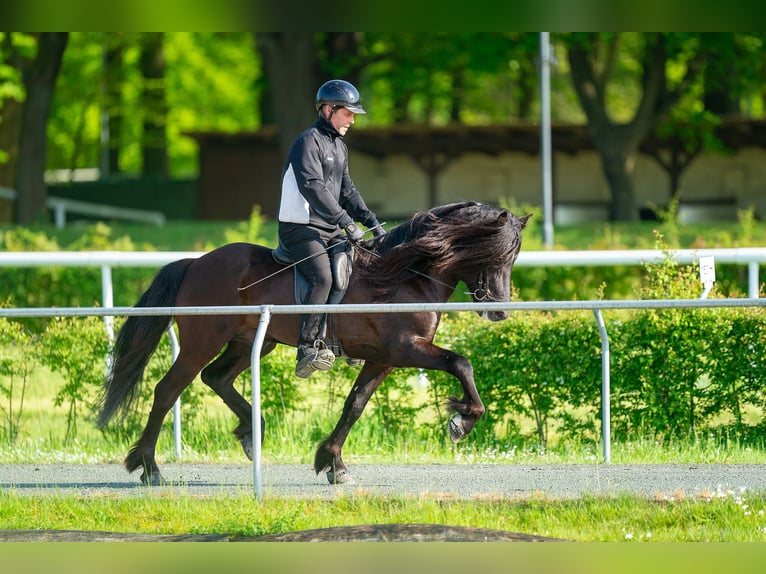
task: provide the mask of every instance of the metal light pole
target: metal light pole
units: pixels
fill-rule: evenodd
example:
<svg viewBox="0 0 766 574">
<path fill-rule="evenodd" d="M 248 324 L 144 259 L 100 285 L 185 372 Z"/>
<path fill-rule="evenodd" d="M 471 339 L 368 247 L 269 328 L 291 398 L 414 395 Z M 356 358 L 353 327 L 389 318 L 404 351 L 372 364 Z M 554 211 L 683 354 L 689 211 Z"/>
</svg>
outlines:
<svg viewBox="0 0 766 574">
<path fill-rule="evenodd" d="M 552 249 L 554 242 L 553 212 L 552 199 L 551 139 L 550 110 L 550 75 L 551 51 L 549 32 L 540 32 L 540 67 L 541 115 L 541 148 L 542 170 L 543 196 L 543 244 L 548 249 Z"/>
</svg>

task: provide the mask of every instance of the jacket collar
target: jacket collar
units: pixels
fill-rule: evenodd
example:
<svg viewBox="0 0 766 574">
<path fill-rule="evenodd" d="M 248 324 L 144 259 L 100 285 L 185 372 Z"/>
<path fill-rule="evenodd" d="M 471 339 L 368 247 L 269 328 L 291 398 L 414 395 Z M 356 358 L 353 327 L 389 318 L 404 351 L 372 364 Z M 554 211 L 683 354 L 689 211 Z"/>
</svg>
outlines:
<svg viewBox="0 0 766 574">
<path fill-rule="evenodd" d="M 319 117 L 314 125 L 321 131 L 329 135 L 334 139 L 338 137 L 342 137 L 340 134 L 330 122 L 322 116 Z"/>
</svg>

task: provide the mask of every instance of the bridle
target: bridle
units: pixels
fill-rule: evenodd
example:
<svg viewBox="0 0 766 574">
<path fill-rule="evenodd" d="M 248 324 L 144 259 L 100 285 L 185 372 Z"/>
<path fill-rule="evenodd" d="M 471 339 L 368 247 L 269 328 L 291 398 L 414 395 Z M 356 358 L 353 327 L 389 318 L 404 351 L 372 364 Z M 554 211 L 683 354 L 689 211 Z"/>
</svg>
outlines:
<svg viewBox="0 0 766 574">
<path fill-rule="evenodd" d="M 473 291 L 468 291 L 463 293 L 472 296 L 475 302 L 494 301 L 496 300 L 492 298 L 490 289 L 484 286 L 485 282 L 486 270 L 483 269 L 480 273 L 478 279 L 476 289 Z"/>
</svg>

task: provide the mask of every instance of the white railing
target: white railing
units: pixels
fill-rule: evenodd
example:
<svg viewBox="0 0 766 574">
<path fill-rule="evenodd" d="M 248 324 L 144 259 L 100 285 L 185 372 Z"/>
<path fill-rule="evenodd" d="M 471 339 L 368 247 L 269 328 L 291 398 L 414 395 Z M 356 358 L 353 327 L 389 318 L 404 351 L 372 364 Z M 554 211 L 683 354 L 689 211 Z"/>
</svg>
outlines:
<svg viewBox="0 0 766 574">
<path fill-rule="evenodd" d="M 713 257 L 716 263 L 746 265 L 748 269 L 747 296 L 754 298 L 759 296 L 760 280 L 760 264 L 766 264 L 766 247 L 751 247 L 753 248 L 685 249 L 664 251 L 658 250 L 633 250 L 521 251 L 514 267 L 572 267 L 595 266 L 634 266 L 661 262 L 669 256 L 682 264 L 693 264 L 702 257 Z M 105 272 L 102 282 L 111 284 L 111 267 L 158 267 L 183 258 L 197 258 L 206 252 L 200 251 L 125 252 L 115 251 L 92 251 L 88 252 L 12 252 L 0 253 L 0 267 L 80 266 L 85 267 L 101 267 Z M 101 302 L 106 306 L 111 305 L 111 300 Z M 103 292 L 112 291 L 104 287 Z"/>
<path fill-rule="evenodd" d="M 673 250 L 666 253 L 660 250 L 553 251 L 522 251 L 515 263 L 516 267 L 591 266 L 640 265 L 662 261 L 669 255 L 680 263 L 688 264 L 698 261 L 700 257 L 712 257 L 720 263 L 748 265 L 748 293 L 751 298 L 759 297 L 759 283 L 760 263 L 766 263 L 766 247 L 760 248 L 707 249 L 693 250 Z M 108 251 L 86 252 L 14 252 L 0 253 L 0 267 L 31 267 L 54 266 L 100 267 L 102 286 L 102 306 L 107 309 L 114 306 L 112 271 L 113 267 L 158 267 L 183 258 L 196 258 L 206 253 L 201 251 L 131 252 Z M 180 404 L 178 401 L 174 407 L 175 454 L 180 458 L 181 454 L 180 433 Z M 113 337 L 113 316 L 105 313 L 104 322 L 109 338 Z M 174 357 L 179 353 L 172 325 L 168 330 Z"/>
<path fill-rule="evenodd" d="M 25 317 L 52 317 L 61 316 L 76 317 L 91 316 L 222 315 L 260 314 L 260 319 L 251 353 L 253 468 L 253 474 L 255 493 L 258 500 L 262 500 L 261 437 L 261 401 L 260 354 L 271 316 L 278 314 L 327 313 L 377 313 L 495 311 L 503 310 L 518 311 L 591 310 L 595 315 L 602 344 L 602 440 L 604 460 L 607 464 L 611 462 L 610 383 L 610 356 L 608 334 L 602 315 L 602 310 L 653 309 L 679 308 L 684 309 L 750 307 L 766 307 L 766 298 L 738 298 L 729 299 L 566 301 L 479 303 L 468 303 L 319 305 L 313 306 L 289 305 L 171 307 L 137 308 L 133 307 L 91 308 L 20 308 L 0 309 L 0 317 L 16 318 Z"/>
<path fill-rule="evenodd" d="M 716 262 L 748 266 L 748 289 L 749 299 L 757 299 L 760 295 L 760 263 L 766 263 L 766 247 L 725 249 L 673 250 L 666 252 L 658 250 L 555 251 L 522 251 L 515 263 L 515 267 L 593 266 L 638 265 L 661 262 L 669 256 L 682 264 L 691 264 L 703 257 L 713 257 Z M 198 251 L 135 252 L 94 251 L 90 252 L 16 252 L 0 253 L 0 267 L 33 267 L 56 266 L 100 267 L 102 286 L 102 308 L 91 314 L 104 317 L 105 327 L 110 338 L 114 337 L 112 318 L 116 315 L 137 315 L 142 313 L 136 308 L 127 314 L 114 307 L 112 272 L 113 267 L 158 267 L 183 258 L 196 258 L 206 253 Z M 176 457 L 181 457 L 181 435 L 180 402 L 176 402 L 173 409 L 173 419 Z M 603 342 L 608 341 L 602 315 L 593 308 Z M 178 346 L 172 324 L 168 330 L 174 359 L 178 353 Z M 567 306 L 583 304 L 568 302 L 546 302 L 558 309 L 572 308 Z M 609 462 L 609 445 L 604 441 L 604 460 Z M 30 316 L 58 316 L 42 308 L 43 315 L 25 315 Z M 603 377 L 608 381 L 609 369 L 603 371 Z M 179 314 L 177 309 L 166 313 L 170 315 Z M 1 310 L 0 316 L 7 316 L 8 310 Z M 608 355 L 608 346 L 602 350 Z M 734 299 L 736 303 L 747 299 Z M 216 307 L 206 307 L 207 312 Z M 611 308 L 601 305 L 598 309 Z M 344 312 L 349 312 L 344 305 Z"/>
<path fill-rule="evenodd" d="M 53 211 L 55 227 L 60 228 L 66 227 L 67 212 L 72 212 L 103 219 L 116 219 L 149 223 L 159 226 L 164 225 L 166 221 L 165 215 L 161 211 L 140 209 L 108 205 L 72 199 L 51 196 L 46 199 L 46 206 Z M 0 187 L 0 198 L 14 201 L 16 197 L 16 190 Z"/>
</svg>

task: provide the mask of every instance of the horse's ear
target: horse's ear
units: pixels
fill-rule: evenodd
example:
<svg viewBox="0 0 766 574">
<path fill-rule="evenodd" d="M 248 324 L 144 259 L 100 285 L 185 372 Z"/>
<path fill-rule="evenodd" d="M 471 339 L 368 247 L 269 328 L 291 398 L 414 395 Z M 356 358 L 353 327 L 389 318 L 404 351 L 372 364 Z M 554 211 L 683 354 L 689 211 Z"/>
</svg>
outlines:
<svg viewBox="0 0 766 574">
<path fill-rule="evenodd" d="M 528 221 L 532 215 L 533 214 L 528 214 L 526 215 L 521 217 L 517 217 L 518 225 L 519 229 L 521 230 L 525 228 Z"/>
</svg>

